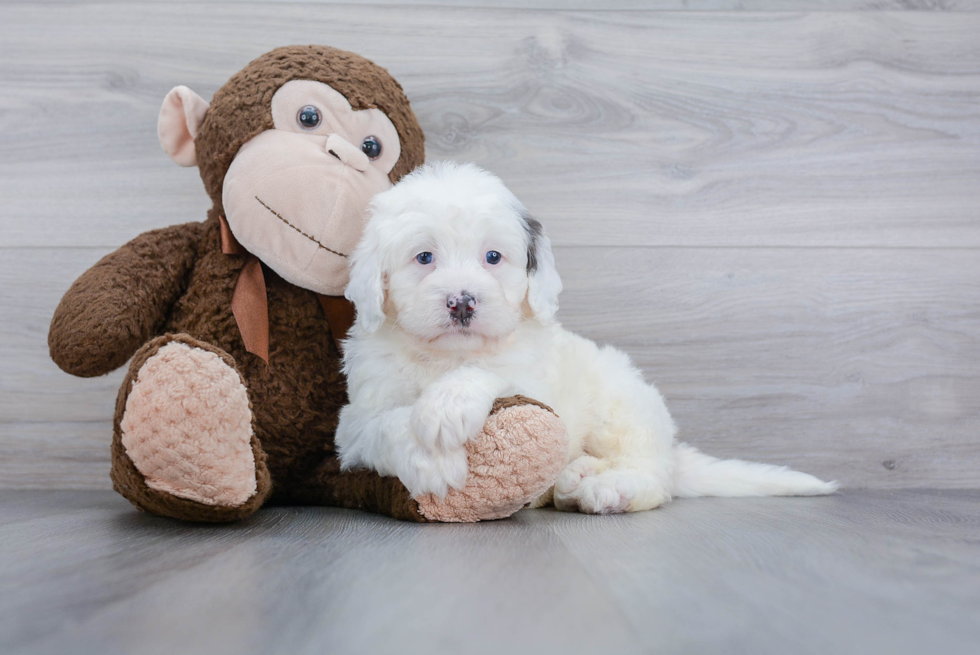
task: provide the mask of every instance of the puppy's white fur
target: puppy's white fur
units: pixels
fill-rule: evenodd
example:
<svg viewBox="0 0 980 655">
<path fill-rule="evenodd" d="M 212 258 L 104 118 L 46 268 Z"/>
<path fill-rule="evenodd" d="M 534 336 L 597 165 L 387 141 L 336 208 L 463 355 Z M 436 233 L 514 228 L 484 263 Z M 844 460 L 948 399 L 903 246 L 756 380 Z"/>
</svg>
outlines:
<svg viewBox="0 0 980 655">
<path fill-rule="evenodd" d="M 351 280 L 346 295 L 356 304 L 357 318 L 344 349 L 350 404 L 342 410 L 336 438 L 343 468 L 366 467 L 400 478 L 414 496 L 430 492 L 440 496 L 464 485 L 468 473 L 464 444 L 479 433 L 496 398 L 521 393 L 553 407 L 570 435 L 569 463 L 552 490 L 557 508 L 594 513 L 650 510 L 674 496 L 809 495 L 832 493 L 837 486 L 786 468 L 732 460 L 720 461 L 674 441 L 676 427 L 659 392 L 645 381 L 624 352 L 594 343 L 563 329 L 554 318 L 561 286 L 548 239 L 513 194 L 494 176 L 473 166 L 448 163 L 423 167 L 371 202 L 372 217 L 352 258 Z M 467 322 L 454 319 L 446 301 L 464 293 L 475 298 L 474 313 Z M 432 263 L 420 263 L 416 255 L 432 252 Z M 487 262 L 490 250 L 501 254 L 499 264 Z"/>
</svg>

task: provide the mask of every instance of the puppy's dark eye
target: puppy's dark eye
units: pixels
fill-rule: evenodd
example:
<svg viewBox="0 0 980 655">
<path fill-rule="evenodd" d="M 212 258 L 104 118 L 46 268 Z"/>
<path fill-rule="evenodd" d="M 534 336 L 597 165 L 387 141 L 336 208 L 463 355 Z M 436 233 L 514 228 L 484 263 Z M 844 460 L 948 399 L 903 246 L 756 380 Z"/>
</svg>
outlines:
<svg viewBox="0 0 980 655">
<path fill-rule="evenodd" d="M 309 105 L 300 109 L 297 116 L 297 120 L 301 127 L 305 129 L 314 129 L 320 125 L 322 119 L 319 110 L 315 106 Z"/>
<path fill-rule="evenodd" d="M 362 141 L 361 148 L 363 153 L 371 160 L 377 159 L 381 155 L 382 149 L 380 141 L 374 136 L 368 136 Z"/>
<path fill-rule="evenodd" d="M 501 260 L 501 254 L 496 251 L 488 251 L 486 254 L 486 260 L 488 264 L 494 265 L 498 264 Z"/>
<path fill-rule="evenodd" d="M 415 258 L 420 264 L 425 265 L 431 264 L 433 260 L 433 254 L 430 252 L 421 252 Z"/>
</svg>

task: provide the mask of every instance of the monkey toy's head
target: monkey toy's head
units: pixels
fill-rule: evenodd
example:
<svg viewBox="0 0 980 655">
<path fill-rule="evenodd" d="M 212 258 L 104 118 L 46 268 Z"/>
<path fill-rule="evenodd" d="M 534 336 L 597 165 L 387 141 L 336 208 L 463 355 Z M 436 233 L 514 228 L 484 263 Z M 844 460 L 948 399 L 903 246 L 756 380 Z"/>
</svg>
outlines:
<svg viewBox="0 0 980 655">
<path fill-rule="evenodd" d="M 342 295 L 348 280 L 348 257 L 363 231 L 369 199 L 424 162 L 423 133 L 399 84 L 382 68 L 353 53 L 322 46 L 293 46 L 276 49 L 254 60 L 216 92 L 210 104 L 185 86 L 176 87 L 168 94 L 161 109 L 158 130 L 163 148 L 178 164 L 198 167 L 214 206 L 212 212 L 224 216 L 237 242 L 289 282 L 325 295 Z"/>
</svg>

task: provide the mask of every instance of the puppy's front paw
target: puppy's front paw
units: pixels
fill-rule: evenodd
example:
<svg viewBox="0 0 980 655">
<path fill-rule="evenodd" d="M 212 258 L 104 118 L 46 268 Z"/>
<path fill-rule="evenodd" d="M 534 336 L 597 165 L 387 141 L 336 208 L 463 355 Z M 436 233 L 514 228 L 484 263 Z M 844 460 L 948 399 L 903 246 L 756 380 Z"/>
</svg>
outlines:
<svg viewBox="0 0 980 655">
<path fill-rule="evenodd" d="M 658 506 L 669 499 L 669 494 L 654 473 L 635 468 L 613 468 L 607 461 L 584 455 L 570 463 L 562 473 L 555 485 L 554 502 L 557 509 L 564 511 L 576 511 L 593 514 L 607 514 L 647 510 Z"/>
<path fill-rule="evenodd" d="M 403 459 L 398 468 L 398 477 L 406 487 L 414 498 L 431 493 L 442 499 L 446 496 L 450 488 L 462 489 L 465 485 L 468 474 L 467 452 L 462 446 L 446 450 L 430 451 L 422 447 L 417 447 Z"/>
<path fill-rule="evenodd" d="M 423 446 L 432 452 L 460 448 L 468 441 L 478 435 L 486 421 L 496 396 L 484 389 L 474 385 L 464 385 L 456 388 L 435 385 L 424 392 L 414 405 L 410 425 L 416 437 Z"/>
</svg>

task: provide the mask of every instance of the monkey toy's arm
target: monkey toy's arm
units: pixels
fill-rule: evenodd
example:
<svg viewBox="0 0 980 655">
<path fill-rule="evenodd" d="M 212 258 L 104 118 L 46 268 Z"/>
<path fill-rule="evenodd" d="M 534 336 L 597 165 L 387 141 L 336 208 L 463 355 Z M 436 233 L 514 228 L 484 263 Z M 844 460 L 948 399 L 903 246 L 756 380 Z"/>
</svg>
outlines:
<svg viewBox="0 0 980 655">
<path fill-rule="evenodd" d="M 60 368 L 73 375 L 84 377 L 103 375 L 121 366 L 150 338 L 161 328 L 172 306 L 183 291 L 188 274 L 196 259 L 203 223 L 179 225 L 144 233 L 102 259 L 77 279 L 65 294 L 54 314 L 48 337 L 51 357 Z"/>
</svg>

